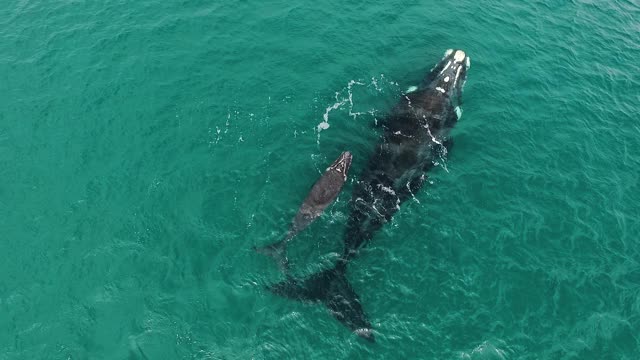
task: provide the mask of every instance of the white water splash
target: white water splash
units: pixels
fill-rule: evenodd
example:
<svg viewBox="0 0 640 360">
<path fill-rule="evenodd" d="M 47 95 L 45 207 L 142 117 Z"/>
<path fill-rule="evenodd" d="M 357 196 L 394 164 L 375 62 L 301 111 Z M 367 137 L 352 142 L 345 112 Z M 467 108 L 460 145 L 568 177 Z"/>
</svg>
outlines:
<svg viewBox="0 0 640 360">
<path fill-rule="evenodd" d="M 335 98 L 336 102 L 332 105 L 326 108 L 323 117 L 323 121 L 317 125 L 318 138 L 317 139 L 318 145 L 320 140 L 320 133 L 322 130 L 326 130 L 330 127 L 329 120 L 329 113 L 333 110 L 339 109 L 341 106 L 347 102 L 347 99 L 339 99 L 340 92 L 335 92 Z"/>
<path fill-rule="evenodd" d="M 370 109 L 366 111 L 354 111 L 354 99 L 353 92 L 354 88 L 359 86 L 371 89 L 378 93 L 383 93 L 388 86 L 397 87 L 397 83 L 389 81 L 381 74 L 379 78 L 374 77 L 368 82 L 361 80 L 350 80 L 342 90 L 335 93 L 335 102 L 326 108 L 321 121 L 315 128 L 317 135 L 317 142 L 319 146 L 321 132 L 330 128 L 330 112 L 337 110 L 346 110 L 349 116 L 356 120 L 359 115 L 369 115 L 375 118 L 376 109 Z"/>
</svg>

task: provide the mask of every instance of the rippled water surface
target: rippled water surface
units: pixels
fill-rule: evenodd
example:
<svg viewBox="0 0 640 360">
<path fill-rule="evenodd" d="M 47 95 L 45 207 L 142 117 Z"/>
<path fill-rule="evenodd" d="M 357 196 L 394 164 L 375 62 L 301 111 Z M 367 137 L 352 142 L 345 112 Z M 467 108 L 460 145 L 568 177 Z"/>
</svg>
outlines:
<svg viewBox="0 0 640 360">
<path fill-rule="evenodd" d="M 273 1 L 51 1 L 7 0 L 0 11 L 0 359 L 639 359 L 640 347 L 640 5 L 635 0 L 513 1 Z M 264 287 L 283 278 L 275 265 L 250 247 L 280 239 L 312 183 L 342 150 L 351 150 L 355 158 L 345 190 L 325 214 L 291 244 L 292 269 L 300 277 L 331 265 L 341 248 L 351 188 L 380 134 L 371 124 L 384 115 L 410 85 L 414 85 L 448 48 L 463 48 L 473 59 L 464 95 L 464 115 L 452 133 L 456 145 L 430 175 L 430 182 L 398 212 L 349 268 L 347 275 L 373 324 L 377 343 L 364 342 L 333 319 L 324 307 L 277 298 Z"/>
</svg>

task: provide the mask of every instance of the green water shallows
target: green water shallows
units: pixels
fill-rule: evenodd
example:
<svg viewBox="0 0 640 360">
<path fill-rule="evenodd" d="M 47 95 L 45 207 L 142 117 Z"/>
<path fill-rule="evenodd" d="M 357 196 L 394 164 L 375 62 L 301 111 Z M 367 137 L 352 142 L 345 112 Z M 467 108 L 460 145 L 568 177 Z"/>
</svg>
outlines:
<svg viewBox="0 0 640 360">
<path fill-rule="evenodd" d="M 640 359 L 640 128 L 639 5 L 633 0 L 597 1 L 393 1 L 350 4 L 336 1 L 124 2 L 8 0 L 0 9 L 0 230 L 0 359 L 303 359 L 423 358 L 428 359 Z M 378 137 L 371 125 L 440 58 L 445 48 L 465 49 L 473 61 L 465 91 L 464 115 L 453 133 L 456 144 L 446 160 L 431 175 L 429 184 L 403 208 L 350 267 L 348 275 L 376 329 L 377 344 L 363 343 L 329 316 L 324 308 L 280 299 L 265 292 L 263 286 L 281 279 L 275 266 L 249 248 L 281 237 L 307 190 L 330 161 L 347 148 L 355 154 L 350 180 L 355 179 Z M 328 266 L 340 249 L 351 183 L 328 212 L 292 243 L 291 262 L 300 276 Z M 326 116 L 330 128 L 317 131 Z"/>
</svg>

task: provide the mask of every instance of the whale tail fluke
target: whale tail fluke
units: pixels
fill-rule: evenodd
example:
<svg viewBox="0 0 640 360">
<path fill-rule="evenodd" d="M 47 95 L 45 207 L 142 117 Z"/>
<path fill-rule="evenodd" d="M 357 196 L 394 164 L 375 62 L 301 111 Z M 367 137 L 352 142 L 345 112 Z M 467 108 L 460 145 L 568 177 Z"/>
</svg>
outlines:
<svg viewBox="0 0 640 360">
<path fill-rule="evenodd" d="M 269 256 L 271 258 L 275 261 L 283 272 L 287 272 L 289 269 L 289 260 L 287 257 L 287 240 L 285 239 L 272 244 L 264 246 L 259 247 L 255 246 L 253 248 L 257 253 Z"/>
<path fill-rule="evenodd" d="M 288 272 L 289 265 L 287 256 L 286 252 L 287 242 L 287 238 L 272 244 L 260 247 L 253 247 L 253 250 L 258 253 L 266 255 L 274 259 L 278 265 L 280 269 L 284 272 Z"/>
<path fill-rule="evenodd" d="M 359 336 L 371 342 L 375 341 L 371 325 L 362 307 L 358 296 L 346 278 L 346 266 L 341 262 L 335 267 L 312 275 L 304 280 L 300 280 L 289 276 L 283 281 L 267 288 L 272 292 L 278 295 L 289 299 L 308 302 L 322 302 L 328 309 L 332 316 Z"/>
</svg>

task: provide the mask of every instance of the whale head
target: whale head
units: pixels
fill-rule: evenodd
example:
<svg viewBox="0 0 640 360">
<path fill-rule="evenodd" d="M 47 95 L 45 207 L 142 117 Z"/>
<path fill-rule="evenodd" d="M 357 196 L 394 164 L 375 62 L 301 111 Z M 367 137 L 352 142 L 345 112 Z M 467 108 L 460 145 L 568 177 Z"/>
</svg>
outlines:
<svg viewBox="0 0 640 360">
<path fill-rule="evenodd" d="M 451 101 L 453 106 L 458 106 L 461 102 L 462 91 L 466 80 L 467 72 L 470 66 L 470 57 L 462 50 L 450 49 L 445 52 L 444 57 L 439 61 L 426 77 L 423 83 L 423 86 L 440 93 Z"/>
<path fill-rule="evenodd" d="M 335 162 L 330 165 L 327 169 L 327 171 L 331 170 L 342 174 L 344 179 L 346 180 L 347 174 L 349 170 L 352 160 L 352 155 L 349 151 L 345 151 L 337 158 Z"/>
</svg>

